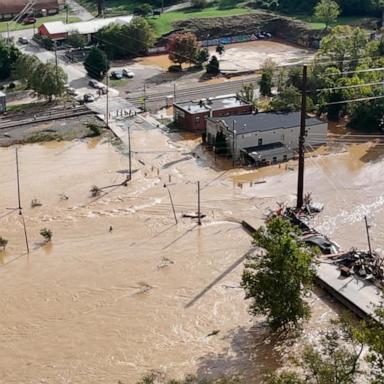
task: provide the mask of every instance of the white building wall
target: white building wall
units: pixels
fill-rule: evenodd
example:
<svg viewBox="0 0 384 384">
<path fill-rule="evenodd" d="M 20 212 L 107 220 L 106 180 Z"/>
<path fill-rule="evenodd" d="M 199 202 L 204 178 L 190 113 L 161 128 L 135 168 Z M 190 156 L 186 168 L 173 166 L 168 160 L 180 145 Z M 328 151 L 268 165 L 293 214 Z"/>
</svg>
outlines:
<svg viewBox="0 0 384 384">
<path fill-rule="evenodd" d="M 262 145 L 280 142 L 282 143 L 292 150 L 298 149 L 299 145 L 300 126 L 283 129 L 283 128 L 267 131 L 261 131 L 245 134 L 235 134 L 235 143 L 233 146 L 233 139 L 232 126 L 228 129 L 223 122 L 215 122 L 208 120 L 207 123 L 207 136 L 215 137 L 218 130 L 222 129 L 227 138 L 228 146 L 231 152 L 234 150 L 235 158 L 239 159 L 241 149 L 252 147 L 260 145 L 260 138 Z M 306 128 L 307 133 L 306 142 L 311 145 L 318 145 L 326 143 L 328 123 L 322 123 L 322 124 L 310 126 Z"/>
</svg>

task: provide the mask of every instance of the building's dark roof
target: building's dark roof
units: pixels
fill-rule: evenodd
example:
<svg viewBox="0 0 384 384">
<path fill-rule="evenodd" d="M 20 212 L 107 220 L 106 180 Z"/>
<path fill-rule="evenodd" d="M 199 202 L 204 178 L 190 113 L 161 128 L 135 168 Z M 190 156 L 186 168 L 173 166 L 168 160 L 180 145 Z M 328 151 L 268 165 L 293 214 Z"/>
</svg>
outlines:
<svg viewBox="0 0 384 384">
<path fill-rule="evenodd" d="M 265 113 L 251 114 L 212 118 L 210 120 L 219 121 L 224 121 L 227 126 L 231 129 L 234 128 L 237 134 L 243 134 L 261 131 L 267 131 L 282 128 L 286 129 L 300 126 L 301 112 L 292 112 L 290 113 Z M 323 124 L 323 122 L 316 118 L 306 118 L 306 125 L 309 126 Z"/>
<path fill-rule="evenodd" d="M 0 0 L 0 14 L 4 15 L 9 14 L 13 14 L 21 12 L 24 8 L 28 2 L 28 0 Z M 58 0 L 37 0 L 31 9 L 37 10 L 48 9 L 46 10 L 54 9 L 58 9 L 59 5 Z"/>
<path fill-rule="evenodd" d="M 269 150 L 281 148 L 285 148 L 285 146 L 283 143 L 279 142 L 275 142 L 275 143 L 266 144 L 258 146 L 251 147 L 245 148 L 243 150 L 248 153 L 257 152 L 267 151 Z"/>
</svg>

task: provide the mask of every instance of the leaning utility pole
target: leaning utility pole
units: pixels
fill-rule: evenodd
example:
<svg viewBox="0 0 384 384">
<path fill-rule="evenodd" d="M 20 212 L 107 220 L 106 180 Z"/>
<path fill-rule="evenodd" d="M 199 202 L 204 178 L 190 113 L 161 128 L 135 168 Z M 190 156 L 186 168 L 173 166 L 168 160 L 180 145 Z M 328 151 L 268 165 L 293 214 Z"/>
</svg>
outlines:
<svg viewBox="0 0 384 384">
<path fill-rule="evenodd" d="M 307 66 L 305 65 L 303 66 L 302 85 L 302 92 L 301 115 L 300 129 L 299 144 L 299 164 L 298 173 L 297 196 L 297 204 L 296 208 L 301 209 L 303 205 L 304 185 L 304 171 L 305 155 L 304 148 L 306 132 L 306 124 L 307 102 Z"/>
<path fill-rule="evenodd" d="M 171 193 L 167 185 L 166 184 L 165 182 L 164 184 L 164 188 L 166 188 L 168 192 L 172 208 L 175 221 L 175 224 L 178 224 L 178 222 L 176 214 L 174 205 Z"/>
<path fill-rule="evenodd" d="M 369 229 L 371 227 L 368 225 L 367 216 L 364 217 L 365 221 L 366 229 L 368 245 L 369 249 L 369 253 L 371 257 L 372 256 L 372 252 L 371 245 Z"/>
<path fill-rule="evenodd" d="M 200 181 L 197 182 L 198 190 L 198 224 L 200 227 L 201 223 L 201 215 L 200 198 Z"/>
<path fill-rule="evenodd" d="M 17 184 L 18 202 L 18 206 L 19 214 L 21 217 L 23 225 L 25 238 L 26 244 L 27 253 L 29 253 L 30 252 L 29 247 L 28 237 L 27 234 L 25 221 L 22 212 L 21 201 L 20 186 L 19 169 L 18 152 L 18 148 L 15 149 L 16 159 L 16 164 L 17 180 Z"/>
</svg>

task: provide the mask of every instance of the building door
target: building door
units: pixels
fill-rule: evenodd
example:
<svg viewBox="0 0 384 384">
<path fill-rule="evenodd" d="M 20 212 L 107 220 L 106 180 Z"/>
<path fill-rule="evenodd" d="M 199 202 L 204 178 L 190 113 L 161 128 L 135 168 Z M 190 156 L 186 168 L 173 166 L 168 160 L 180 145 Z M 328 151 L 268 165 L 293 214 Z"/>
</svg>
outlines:
<svg viewBox="0 0 384 384">
<path fill-rule="evenodd" d="M 260 138 L 258 140 L 258 146 L 264 145 L 263 144 L 263 140 L 264 139 Z"/>
</svg>

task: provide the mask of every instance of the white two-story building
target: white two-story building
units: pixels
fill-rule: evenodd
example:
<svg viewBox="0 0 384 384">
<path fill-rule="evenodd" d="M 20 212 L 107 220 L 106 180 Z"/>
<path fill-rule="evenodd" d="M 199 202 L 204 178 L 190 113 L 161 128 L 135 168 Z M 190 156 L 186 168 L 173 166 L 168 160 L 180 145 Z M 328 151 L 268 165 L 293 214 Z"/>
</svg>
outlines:
<svg viewBox="0 0 384 384">
<path fill-rule="evenodd" d="M 228 151 L 236 161 L 247 162 L 253 162 L 259 165 L 279 162 L 288 160 L 294 157 L 295 153 L 299 146 L 300 120 L 301 115 L 299 111 L 290 113 L 264 113 L 212 118 L 207 119 L 206 138 L 208 145 L 215 146 L 217 134 L 222 132 L 225 137 Z M 321 145 L 326 143 L 328 124 L 314 117 L 308 117 L 306 120 L 306 134 L 305 142 L 308 147 Z"/>
</svg>

